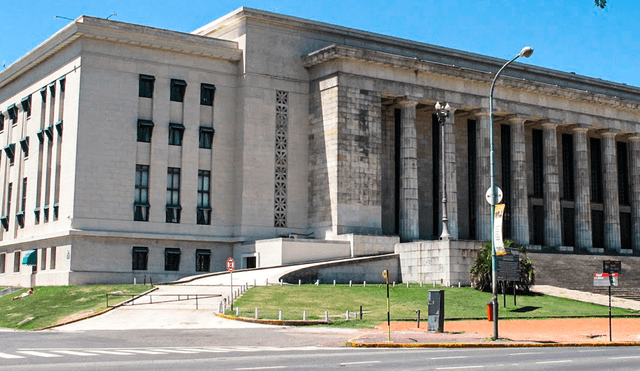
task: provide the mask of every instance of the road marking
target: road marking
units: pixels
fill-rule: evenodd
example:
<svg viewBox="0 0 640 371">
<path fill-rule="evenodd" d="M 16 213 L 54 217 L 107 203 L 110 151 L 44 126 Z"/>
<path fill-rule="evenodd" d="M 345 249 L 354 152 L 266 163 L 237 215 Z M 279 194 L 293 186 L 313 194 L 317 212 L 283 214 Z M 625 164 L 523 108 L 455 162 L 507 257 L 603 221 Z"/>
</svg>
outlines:
<svg viewBox="0 0 640 371">
<path fill-rule="evenodd" d="M 536 364 L 543 364 L 560 363 L 569 363 L 574 361 L 572 360 L 558 360 L 556 361 L 544 361 L 536 362 Z"/>
<path fill-rule="evenodd" d="M 160 349 L 152 349 L 152 351 L 156 351 L 163 352 L 171 353 L 190 354 L 194 354 L 198 352 L 194 351 L 184 350 L 178 349 L 174 349 L 162 348 Z"/>
<path fill-rule="evenodd" d="M 181 350 L 198 353 L 196 352 L 203 352 L 218 353 L 225 352 L 225 351 L 217 349 L 201 348 L 181 348 Z"/>
<path fill-rule="evenodd" d="M 285 366 L 265 366 L 267 367 L 262 367 L 244 368 L 236 368 L 235 370 L 239 371 L 242 370 L 257 370 L 276 369 L 283 369 L 287 367 Z"/>
<path fill-rule="evenodd" d="M 339 365 L 343 366 L 350 365 L 368 364 L 381 363 L 381 361 L 362 361 L 360 362 L 350 362 L 340 363 Z"/>
<path fill-rule="evenodd" d="M 509 354 L 512 356 L 523 355 L 532 355 L 543 354 L 539 352 L 526 352 L 524 353 L 513 353 Z"/>
<path fill-rule="evenodd" d="M 62 357 L 61 355 L 46 353 L 35 351 L 18 351 L 16 352 L 39 357 L 51 358 L 54 357 Z"/>
<path fill-rule="evenodd" d="M 635 359 L 640 358 L 640 356 L 620 356 L 618 357 L 609 357 L 610 360 L 621 359 Z"/>
<path fill-rule="evenodd" d="M 132 353 L 128 353 L 124 351 L 120 351 L 102 350 L 89 350 L 92 352 L 101 354 L 118 355 L 132 355 Z"/>
<path fill-rule="evenodd" d="M 432 357 L 431 360 L 438 360 L 453 359 L 457 359 L 468 358 L 468 356 L 449 356 L 445 357 Z"/>
<path fill-rule="evenodd" d="M 439 370 L 446 370 L 463 369 L 471 369 L 478 368 L 482 368 L 485 366 L 479 365 L 475 365 L 473 366 L 467 366 L 449 367 L 441 367 L 436 369 Z"/>
<path fill-rule="evenodd" d="M 9 354 L 4 353 L 0 353 L 0 358 L 11 359 L 25 358 L 25 357 Z"/>
<path fill-rule="evenodd" d="M 162 352 L 156 351 L 145 350 L 137 349 L 125 349 L 127 350 L 123 350 L 123 351 L 141 354 L 147 354 L 154 355 L 167 354 Z"/>
<path fill-rule="evenodd" d="M 93 354 L 89 353 L 75 351 L 65 350 L 51 350 L 56 353 L 60 353 L 68 355 L 85 356 L 97 356 L 97 354 Z"/>
</svg>

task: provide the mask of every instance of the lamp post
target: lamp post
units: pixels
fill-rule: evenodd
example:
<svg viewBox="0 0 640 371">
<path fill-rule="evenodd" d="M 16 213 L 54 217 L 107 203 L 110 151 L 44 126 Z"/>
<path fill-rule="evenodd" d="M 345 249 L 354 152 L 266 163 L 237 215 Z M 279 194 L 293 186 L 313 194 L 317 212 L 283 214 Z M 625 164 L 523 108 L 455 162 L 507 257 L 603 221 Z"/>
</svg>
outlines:
<svg viewBox="0 0 640 371">
<path fill-rule="evenodd" d="M 446 196 L 446 179 L 445 156 L 445 124 L 446 120 L 449 116 L 450 110 L 450 106 L 447 102 L 443 107 L 438 101 L 435 106 L 436 112 L 441 129 L 441 172 L 442 206 L 442 230 L 440 238 L 442 240 L 449 240 L 451 236 L 448 230 L 447 201 Z"/>
<path fill-rule="evenodd" d="M 494 123 L 493 104 L 493 93 L 496 81 L 503 70 L 511 63 L 520 57 L 524 57 L 528 58 L 532 55 L 533 51 L 532 47 L 526 46 L 521 51 L 521 52 L 503 65 L 496 74 L 491 84 L 489 98 L 490 124 L 489 128 L 490 148 L 490 169 L 491 211 L 491 229 L 492 265 L 492 294 L 493 310 L 494 332 L 494 339 L 498 339 L 498 314 L 497 291 L 497 280 L 496 276 L 497 270 L 495 243 L 493 236 L 494 236 L 494 219 L 496 199 L 495 173 L 494 162 L 493 121 Z"/>
</svg>

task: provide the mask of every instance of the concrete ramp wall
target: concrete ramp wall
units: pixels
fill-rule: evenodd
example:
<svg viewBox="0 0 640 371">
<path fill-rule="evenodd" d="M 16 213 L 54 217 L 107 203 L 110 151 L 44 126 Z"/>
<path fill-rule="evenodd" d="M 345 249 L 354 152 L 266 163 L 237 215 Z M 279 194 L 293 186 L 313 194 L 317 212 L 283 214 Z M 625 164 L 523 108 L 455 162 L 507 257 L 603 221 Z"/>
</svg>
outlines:
<svg viewBox="0 0 640 371">
<path fill-rule="evenodd" d="M 297 284 L 300 279 L 303 283 L 314 283 L 319 279 L 321 284 L 332 284 L 334 279 L 337 284 L 348 284 L 350 280 L 354 284 L 361 284 L 365 281 L 368 283 L 376 284 L 385 282 L 382 273 L 386 268 L 389 272 L 389 277 L 390 281 L 400 282 L 399 269 L 400 271 L 399 256 L 396 254 L 389 254 L 372 257 L 357 258 L 346 261 L 333 262 L 329 262 L 305 268 L 284 275 L 280 278 L 286 283 Z"/>
</svg>

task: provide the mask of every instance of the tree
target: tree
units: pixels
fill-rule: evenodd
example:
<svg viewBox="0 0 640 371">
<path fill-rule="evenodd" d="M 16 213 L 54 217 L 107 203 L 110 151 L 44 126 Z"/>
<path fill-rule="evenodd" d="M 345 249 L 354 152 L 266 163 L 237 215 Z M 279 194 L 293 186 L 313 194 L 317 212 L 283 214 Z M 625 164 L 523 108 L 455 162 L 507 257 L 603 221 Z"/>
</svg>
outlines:
<svg viewBox="0 0 640 371">
<path fill-rule="evenodd" d="M 606 7 L 607 1 L 605 0 L 593 0 L 595 1 L 595 5 L 603 9 Z"/>
<path fill-rule="evenodd" d="M 470 280 L 473 287 L 478 290 L 487 292 L 491 291 L 492 278 L 491 277 L 492 270 L 491 261 L 491 242 L 487 241 L 483 245 L 473 266 L 470 271 Z M 535 276 L 533 264 L 530 259 L 526 256 L 526 251 L 524 247 L 519 246 L 520 254 L 519 264 L 520 282 L 516 283 L 518 290 L 528 294 L 530 286 L 534 284 Z M 514 243 L 510 240 L 504 240 L 505 249 Z M 512 286 L 510 282 L 509 287 Z"/>
</svg>

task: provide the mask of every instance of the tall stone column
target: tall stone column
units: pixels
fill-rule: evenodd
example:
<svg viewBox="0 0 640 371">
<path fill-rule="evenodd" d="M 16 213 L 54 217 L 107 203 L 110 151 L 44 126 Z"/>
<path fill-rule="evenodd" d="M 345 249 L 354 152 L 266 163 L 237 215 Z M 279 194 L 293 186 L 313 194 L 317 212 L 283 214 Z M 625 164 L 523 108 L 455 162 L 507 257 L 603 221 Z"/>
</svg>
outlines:
<svg viewBox="0 0 640 371">
<path fill-rule="evenodd" d="M 477 194 L 476 198 L 477 202 L 477 209 L 476 232 L 477 239 L 481 241 L 490 241 L 492 237 L 491 224 L 491 207 L 486 201 L 485 194 L 490 186 L 490 139 L 489 135 L 490 129 L 490 117 L 489 112 L 480 112 L 476 114 L 477 124 L 476 124 L 477 168 Z"/>
<path fill-rule="evenodd" d="M 509 119 L 511 126 L 511 139 L 512 193 L 510 198 L 505 197 L 507 201 L 512 203 L 511 231 L 514 240 L 518 245 L 530 245 L 528 196 L 526 166 L 525 131 L 524 123 L 527 119 L 519 117 Z"/>
<path fill-rule="evenodd" d="M 419 238 L 418 186 L 417 157 L 416 107 L 418 102 L 408 101 L 400 102 L 401 108 L 401 142 L 400 155 L 401 159 L 400 202 L 400 237 L 401 241 L 413 241 Z"/>
<path fill-rule="evenodd" d="M 630 193 L 631 213 L 632 235 L 632 242 L 633 250 L 637 252 L 640 251 L 640 135 L 636 135 L 629 138 L 630 142 L 630 156 L 629 167 L 631 192 Z"/>
<path fill-rule="evenodd" d="M 603 159 L 604 201 L 604 217 L 605 249 L 612 251 L 620 251 L 621 247 L 619 207 L 617 159 L 615 138 L 616 132 L 609 131 L 602 134 L 603 138 Z"/>
<path fill-rule="evenodd" d="M 448 229 L 452 240 L 457 240 L 459 235 L 458 224 L 457 186 L 456 142 L 454 126 L 455 126 L 455 109 L 451 109 L 450 114 L 445 124 L 445 128 L 444 132 L 445 136 L 445 161 L 447 210 L 448 222 Z"/>
<path fill-rule="evenodd" d="M 575 248 L 590 249 L 593 247 L 592 236 L 591 211 L 590 180 L 589 157 L 586 132 L 590 129 L 582 124 L 573 128 L 574 161 L 575 199 L 575 221 Z"/>
<path fill-rule="evenodd" d="M 543 124 L 543 148 L 544 154 L 543 171 L 544 193 L 544 209 L 545 213 L 544 234 L 545 246 L 556 247 L 561 246 L 562 242 L 561 233 L 560 193 L 558 167 L 557 133 L 556 132 L 557 123 L 547 122 Z"/>
</svg>

